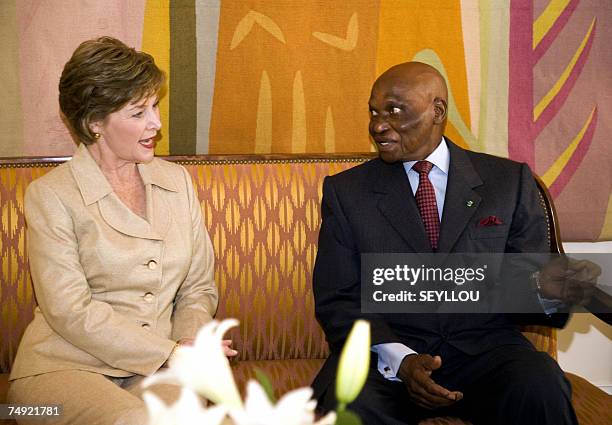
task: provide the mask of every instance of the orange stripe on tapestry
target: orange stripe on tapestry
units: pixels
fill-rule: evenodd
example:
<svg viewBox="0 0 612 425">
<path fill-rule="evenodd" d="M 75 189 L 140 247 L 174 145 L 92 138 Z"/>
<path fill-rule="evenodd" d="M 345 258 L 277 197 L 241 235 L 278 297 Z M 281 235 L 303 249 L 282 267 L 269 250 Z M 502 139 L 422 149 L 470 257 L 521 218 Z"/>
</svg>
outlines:
<svg viewBox="0 0 612 425">
<path fill-rule="evenodd" d="M 166 89 L 163 94 L 159 104 L 162 126 L 161 137 L 158 141 L 154 152 L 159 155 L 167 155 L 170 151 L 170 143 L 169 139 L 170 131 L 169 111 L 170 95 L 170 43 L 169 4 L 170 0 L 147 0 L 145 8 L 142 43 L 142 50 L 151 54 L 155 59 L 156 65 L 166 73 Z"/>
<path fill-rule="evenodd" d="M 216 74 L 210 132 L 209 153 L 281 153 L 324 152 L 332 149 L 338 152 L 367 151 L 370 147 L 367 130 L 368 115 L 367 104 L 374 73 L 378 10 L 377 2 L 369 0 L 355 0 L 348 2 L 303 2 L 298 6 L 290 2 L 244 0 L 240 2 L 222 1 L 220 11 Z"/>
<path fill-rule="evenodd" d="M 427 49 L 431 49 L 440 60 L 446 71 L 458 111 L 468 129 L 471 123 L 461 19 L 461 6 L 459 0 L 454 0 L 433 4 L 429 1 L 417 0 L 408 2 L 396 0 L 381 0 L 380 5 L 378 42 L 376 62 L 377 75 L 396 64 L 411 60 L 417 55 Z M 466 142 L 454 125 L 448 125 L 446 133 L 454 141 L 466 147 Z"/>
</svg>

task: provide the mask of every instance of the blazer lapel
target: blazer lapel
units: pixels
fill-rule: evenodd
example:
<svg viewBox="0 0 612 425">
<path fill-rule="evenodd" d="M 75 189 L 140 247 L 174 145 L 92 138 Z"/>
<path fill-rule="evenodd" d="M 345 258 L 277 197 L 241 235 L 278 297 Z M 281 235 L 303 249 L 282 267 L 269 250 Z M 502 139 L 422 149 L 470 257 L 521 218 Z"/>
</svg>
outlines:
<svg viewBox="0 0 612 425">
<path fill-rule="evenodd" d="M 105 221 L 116 230 L 127 235 L 144 239 L 163 240 L 168 230 L 170 223 L 170 210 L 168 204 L 164 198 L 164 194 L 165 190 L 149 183 L 145 186 L 147 201 L 147 215 L 148 221 L 133 213 L 113 192 L 99 201 L 100 212 Z"/>
<path fill-rule="evenodd" d="M 86 205 L 97 203 L 101 215 L 107 224 L 117 231 L 129 236 L 147 239 L 160 240 L 165 236 L 170 223 L 169 208 L 163 197 L 163 192 L 167 190 L 176 191 L 172 181 L 165 175 L 160 167 L 152 163 L 147 165 L 139 164 L 139 171 L 146 186 L 147 204 L 147 215 L 149 222 L 133 213 L 117 196 L 87 149 L 85 145 L 80 145 L 70 163 L 73 175 Z M 154 185 L 159 182 L 159 188 Z"/>
<path fill-rule="evenodd" d="M 380 160 L 380 168 L 379 177 L 373 185 L 374 192 L 379 194 L 378 209 L 389 223 L 402 237 L 415 252 L 431 252 L 431 247 L 413 194 L 404 168 L 402 163 L 386 164 Z"/>
<path fill-rule="evenodd" d="M 105 222 L 116 230 L 129 236 L 146 239 L 160 239 L 151 232 L 151 227 L 148 222 L 131 211 L 113 192 L 99 200 L 98 204 L 100 213 Z"/>
<path fill-rule="evenodd" d="M 170 225 L 170 209 L 164 195 L 165 190 L 156 186 L 151 184 L 146 184 L 147 194 L 147 216 L 150 224 L 151 234 L 151 238 L 161 240 L 165 237 Z"/>
<path fill-rule="evenodd" d="M 448 180 L 441 225 L 438 252 L 450 252 L 465 229 L 481 202 L 481 196 L 473 189 L 483 184 L 482 180 L 474 168 L 465 150 L 458 147 L 447 139 L 450 157 Z"/>
</svg>

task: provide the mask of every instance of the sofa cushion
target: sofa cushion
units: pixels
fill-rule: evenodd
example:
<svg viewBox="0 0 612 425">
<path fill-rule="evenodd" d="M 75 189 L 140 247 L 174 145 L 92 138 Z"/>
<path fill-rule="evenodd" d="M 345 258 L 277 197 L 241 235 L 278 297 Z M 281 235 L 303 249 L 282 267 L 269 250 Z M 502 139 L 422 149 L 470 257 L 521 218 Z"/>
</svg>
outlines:
<svg viewBox="0 0 612 425">
<path fill-rule="evenodd" d="M 324 335 L 314 316 L 314 301 L 311 287 L 312 271 L 316 254 L 320 219 L 321 188 L 324 177 L 355 165 L 363 160 L 356 159 L 351 162 L 309 161 L 220 162 L 212 163 L 203 161 L 182 163 L 193 176 L 201 203 L 206 226 L 212 238 L 216 259 L 216 279 L 219 289 L 220 304 L 217 318 L 234 317 L 240 320 L 240 327 L 230 334 L 243 360 L 255 360 L 324 358 L 329 354 Z"/>
</svg>

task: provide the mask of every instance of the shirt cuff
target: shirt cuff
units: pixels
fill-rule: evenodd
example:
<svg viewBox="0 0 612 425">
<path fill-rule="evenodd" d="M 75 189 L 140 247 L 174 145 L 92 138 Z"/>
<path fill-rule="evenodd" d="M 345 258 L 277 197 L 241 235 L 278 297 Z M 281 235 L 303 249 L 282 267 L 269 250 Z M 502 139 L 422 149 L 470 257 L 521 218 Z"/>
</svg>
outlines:
<svg viewBox="0 0 612 425">
<path fill-rule="evenodd" d="M 378 356 L 378 362 L 377 367 L 379 372 L 387 379 L 393 381 L 401 381 L 396 377 L 403 360 L 407 355 L 416 354 L 416 352 L 403 344 L 399 343 L 386 343 L 372 346 L 371 351 L 375 352 Z"/>
<path fill-rule="evenodd" d="M 541 305 L 545 313 L 545 314 L 550 315 L 557 312 L 564 307 L 564 303 L 563 302 L 559 300 L 554 300 L 548 299 L 541 297 L 538 293 L 538 298 Z"/>
</svg>

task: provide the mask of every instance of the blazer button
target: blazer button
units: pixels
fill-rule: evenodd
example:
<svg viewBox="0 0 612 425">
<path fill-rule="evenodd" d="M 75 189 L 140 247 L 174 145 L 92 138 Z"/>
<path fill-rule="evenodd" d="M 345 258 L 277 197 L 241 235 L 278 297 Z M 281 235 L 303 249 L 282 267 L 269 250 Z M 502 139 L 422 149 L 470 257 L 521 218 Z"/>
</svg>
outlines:
<svg viewBox="0 0 612 425">
<path fill-rule="evenodd" d="M 151 326 L 147 323 L 145 323 L 141 325 L 142 327 L 143 328 L 148 330 L 150 327 Z"/>
<path fill-rule="evenodd" d="M 150 260 L 147 265 L 150 270 L 155 270 L 157 266 L 157 262 L 154 260 Z"/>
<path fill-rule="evenodd" d="M 149 303 L 153 301 L 154 299 L 154 294 L 149 292 L 146 292 L 144 296 L 144 300 Z"/>
</svg>

